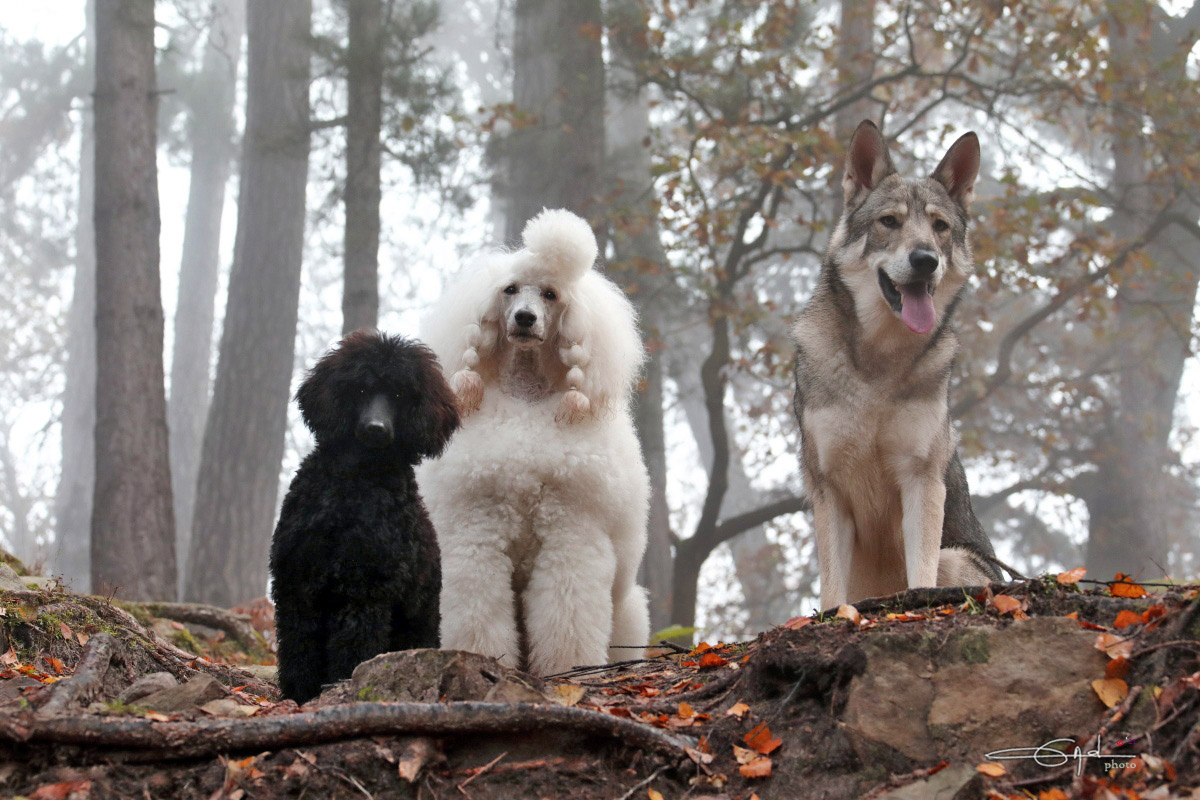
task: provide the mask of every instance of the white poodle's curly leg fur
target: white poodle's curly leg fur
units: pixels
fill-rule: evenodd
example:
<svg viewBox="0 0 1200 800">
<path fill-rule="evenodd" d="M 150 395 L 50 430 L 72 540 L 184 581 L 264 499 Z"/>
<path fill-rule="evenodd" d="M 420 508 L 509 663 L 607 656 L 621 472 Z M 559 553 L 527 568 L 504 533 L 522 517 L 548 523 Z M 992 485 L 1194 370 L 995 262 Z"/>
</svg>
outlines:
<svg viewBox="0 0 1200 800">
<path fill-rule="evenodd" d="M 646 590 L 636 585 L 632 585 L 622 594 L 614 594 L 613 630 L 611 640 L 611 645 L 623 645 L 619 648 L 609 648 L 609 661 L 619 661 L 642 657 L 644 651 L 629 648 L 632 646 L 646 646 L 650 635 L 650 622 Z"/>
<path fill-rule="evenodd" d="M 503 514 L 482 514 L 475 508 L 470 520 L 458 519 L 460 525 L 453 536 L 443 537 L 441 548 L 443 583 L 440 599 L 441 648 L 469 651 L 495 657 L 505 666 L 520 667 L 520 644 L 516 622 L 514 597 L 511 584 L 511 561 L 503 550 L 505 538 L 514 523 Z"/>
<path fill-rule="evenodd" d="M 530 671 L 539 675 L 557 674 L 576 666 L 600 664 L 606 662 L 613 623 L 612 589 L 616 565 L 613 547 L 602 522 L 576 508 L 566 508 L 544 503 L 537 516 L 536 527 L 542 534 L 542 547 L 535 560 L 529 583 L 524 594 Z"/>
</svg>

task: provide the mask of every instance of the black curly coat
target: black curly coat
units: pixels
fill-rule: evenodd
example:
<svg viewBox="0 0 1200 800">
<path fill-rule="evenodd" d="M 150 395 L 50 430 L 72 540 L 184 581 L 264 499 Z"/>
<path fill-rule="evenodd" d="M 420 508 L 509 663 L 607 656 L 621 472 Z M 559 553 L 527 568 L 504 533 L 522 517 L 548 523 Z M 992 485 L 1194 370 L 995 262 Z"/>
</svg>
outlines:
<svg viewBox="0 0 1200 800">
<path fill-rule="evenodd" d="M 413 468 L 422 458 L 438 455 L 460 422 L 456 405 L 432 352 L 419 343 L 366 330 L 349 334 L 314 366 L 296 394 L 301 414 L 318 442 L 296 473 L 282 507 L 271 548 L 270 568 L 276 615 L 280 688 L 284 696 L 302 703 L 318 695 L 323 684 L 349 677 L 356 665 L 382 652 L 438 645 L 440 558 L 434 530 L 417 490 Z"/>
</svg>

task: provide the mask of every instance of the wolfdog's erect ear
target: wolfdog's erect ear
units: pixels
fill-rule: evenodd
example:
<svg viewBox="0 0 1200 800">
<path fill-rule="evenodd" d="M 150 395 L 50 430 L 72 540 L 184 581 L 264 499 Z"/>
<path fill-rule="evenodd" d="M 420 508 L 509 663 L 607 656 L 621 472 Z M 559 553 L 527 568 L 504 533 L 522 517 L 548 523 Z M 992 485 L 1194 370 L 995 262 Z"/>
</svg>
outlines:
<svg viewBox="0 0 1200 800">
<path fill-rule="evenodd" d="M 951 146 L 931 177 L 943 185 L 951 197 L 964 208 L 968 208 L 974 198 L 974 188 L 980 165 L 980 149 L 978 138 L 974 132 L 968 132 L 955 141 Z"/>
<path fill-rule="evenodd" d="M 846 205 L 850 206 L 850 200 L 862 189 L 871 190 L 884 178 L 896 171 L 887 149 L 886 143 L 878 127 L 869 120 L 862 120 L 852 136 L 848 150 L 843 180 L 844 198 Z"/>
</svg>

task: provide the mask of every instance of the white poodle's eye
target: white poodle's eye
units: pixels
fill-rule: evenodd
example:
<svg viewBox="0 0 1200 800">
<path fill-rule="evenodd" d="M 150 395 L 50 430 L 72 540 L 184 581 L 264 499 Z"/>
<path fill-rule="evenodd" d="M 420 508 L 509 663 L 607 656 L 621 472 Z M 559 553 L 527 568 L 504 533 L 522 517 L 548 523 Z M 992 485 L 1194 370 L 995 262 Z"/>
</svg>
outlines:
<svg viewBox="0 0 1200 800">
<path fill-rule="evenodd" d="M 518 287 L 514 284 L 510 284 L 504 288 L 503 292 L 507 295 L 513 295 L 517 293 Z"/>
<path fill-rule="evenodd" d="M 548 289 L 543 292 L 543 297 L 548 301 L 555 301 L 558 299 L 558 295 L 556 291 L 552 289 Z"/>
</svg>

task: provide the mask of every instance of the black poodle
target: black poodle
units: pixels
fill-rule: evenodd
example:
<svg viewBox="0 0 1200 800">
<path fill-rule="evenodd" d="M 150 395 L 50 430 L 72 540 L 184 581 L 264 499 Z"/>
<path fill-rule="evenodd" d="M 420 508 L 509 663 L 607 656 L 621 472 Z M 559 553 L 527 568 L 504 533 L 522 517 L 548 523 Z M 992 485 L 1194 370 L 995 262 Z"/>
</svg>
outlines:
<svg viewBox="0 0 1200 800">
<path fill-rule="evenodd" d="M 316 448 L 305 458 L 290 485 L 272 541 L 270 567 L 275 602 L 280 686 L 284 696 L 303 703 L 320 693 L 321 685 L 349 677 L 357 664 L 382 652 L 438 645 L 440 562 L 435 533 L 417 489 L 413 466 L 423 458 L 438 455 L 460 423 L 455 401 L 432 352 L 420 343 L 362 329 L 348 335 L 312 368 L 296 395 L 303 419 L 316 438 Z"/>
</svg>

